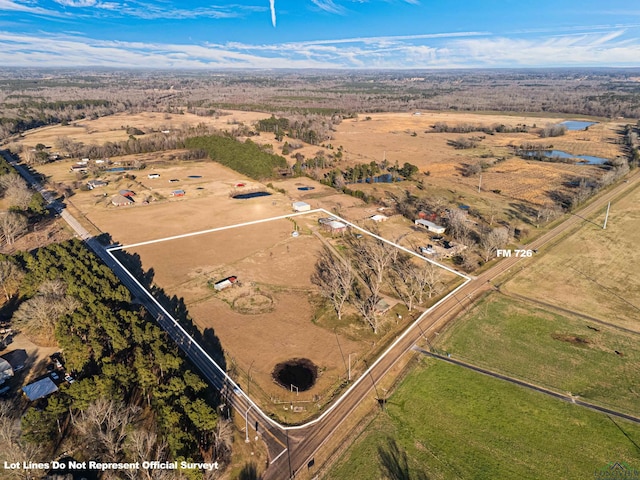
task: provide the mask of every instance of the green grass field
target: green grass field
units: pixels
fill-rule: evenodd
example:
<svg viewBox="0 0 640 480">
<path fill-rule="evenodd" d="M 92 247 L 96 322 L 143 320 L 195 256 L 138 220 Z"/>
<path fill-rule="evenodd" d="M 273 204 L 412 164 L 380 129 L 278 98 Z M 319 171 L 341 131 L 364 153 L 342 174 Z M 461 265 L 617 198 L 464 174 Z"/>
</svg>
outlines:
<svg viewBox="0 0 640 480">
<path fill-rule="evenodd" d="M 606 209 L 601 210 L 595 217 L 583 222 L 579 228 L 568 237 L 552 247 L 540 251 L 540 257 L 532 259 L 526 268 L 503 286 L 505 290 L 545 302 L 640 332 L 640 276 L 637 272 L 640 268 L 640 255 L 637 244 L 637 235 L 640 230 L 640 187 L 631 192 L 612 204 L 606 230 L 602 229 Z"/>
<path fill-rule="evenodd" d="M 579 319 L 548 312 L 535 306 L 506 297 L 496 293 L 485 298 L 465 316 L 457 321 L 450 330 L 440 336 L 436 348 L 451 353 L 453 357 L 553 389 L 562 393 L 577 395 L 583 400 L 611 407 L 640 416 L 640 343 L 640 336 Z"/>
<path fill-rule="evenodd" d="M 616 419 L 495 379 L 424 356 L 419 365 L 405 380 L 388 402 L 385 412 L 380 412 L 371 424 L 323 478 L 332 480 L 419 479 L 590 479 L 610 462 L 625 462 L 636 469 L 640 468 L 640 426 Z"/>
</svg>

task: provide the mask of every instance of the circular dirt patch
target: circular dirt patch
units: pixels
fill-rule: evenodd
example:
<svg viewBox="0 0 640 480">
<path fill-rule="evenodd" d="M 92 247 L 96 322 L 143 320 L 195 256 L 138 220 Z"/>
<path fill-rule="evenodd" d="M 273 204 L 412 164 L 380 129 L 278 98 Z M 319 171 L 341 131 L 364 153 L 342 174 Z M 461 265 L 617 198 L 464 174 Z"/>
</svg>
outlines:
<svg viewBox="0 0 640 480">
<path fill-rule="evenodd" d="M 240 295 L 233 300 L 232 307 L 235 311 L 244 314 L 257 314 L 272 312 L 275 303 L 273 299 L 270 295 L 263 293 L 246 293 Z"/>
<path fill-rule="evenodd" d="M 298 358 L 277 364 L 274 369 L 272 375 L 273 379 L 280 385 L 289 390 L 297 388 L 298 391 L 305 391 L 311 388 L 315 383 L 317 376 L 317 366 L 308 359 Z"/>
</svg>

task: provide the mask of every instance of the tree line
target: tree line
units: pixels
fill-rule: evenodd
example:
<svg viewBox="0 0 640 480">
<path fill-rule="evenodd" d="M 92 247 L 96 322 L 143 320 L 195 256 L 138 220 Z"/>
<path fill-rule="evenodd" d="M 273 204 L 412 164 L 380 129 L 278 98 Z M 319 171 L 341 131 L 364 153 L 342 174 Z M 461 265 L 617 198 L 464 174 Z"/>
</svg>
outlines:
<svg viewBox="0 0 640 480">
<path fill-rule="evenodd" d="M 285 159 L 281 156 L 265 152 L 260 146 L 248 139 L 244 142 L 240 142 L 228 136 L 211 135 L 205 136 L 192 137 L 185 140 L 185 148 L 202 150 L 206 151 L 211 159 L 238 172 L 256 180 L 267 179 L 275 177 L 278 169 L 287 169 L 288 165 Z"/>
<path fill-rule="evenodd" d="M 29 224 L 35 222 L 46 214 L 45 202 L 40 193 L 35 191 L 29 187 L 23 178 L 17 174 L 7 161 L 0 154 L 0 194 L 5 200 L 9 209 L 0 213 L 0 243 L 8 247 L 12 246 L 16 240 L 27 232 Z"/>
</svg>

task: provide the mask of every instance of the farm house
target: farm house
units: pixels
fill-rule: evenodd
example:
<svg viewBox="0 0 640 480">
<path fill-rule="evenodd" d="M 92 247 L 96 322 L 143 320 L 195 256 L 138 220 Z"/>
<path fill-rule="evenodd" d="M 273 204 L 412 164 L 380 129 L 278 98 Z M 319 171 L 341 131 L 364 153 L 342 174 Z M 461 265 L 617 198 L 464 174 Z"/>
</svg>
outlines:
<svg viewBox="0 0 640 480">
<path fill-rule="evenodd" d="M 135 192 L 131 191 L 133 190 L 124 189 L 119 191 L 119 194 L 125 197 L 129 197 L 130 198 L 134 196 L 135 196 Z"/>
<path fill-rule="evenodd" d="M 175 197 L 182 197 L 186 195 L 186 192 L 183 190 L 175 190 L 171 192 L 170 196 Z"/>
<path fill-rule="evenodd" d="M 111 203 L 116 206 L 125 206 L 133 204 L 133 200 L 129 197 L 118 194 L 119 195 L 116 195 L 112 198 Z"/>
<path fill-rule="evenodd" d="M 418 219 L 414 221 L 415 225 L 420 225 L 425 227 L 429 231 L 434 233 L 441 234 L 445 232 L 446 228 L 442 226 L 440 226 L 434 223 L 427 220 L 422 219 Z"/>
<path fill-rule="evenodd" d="M 237 277 L 235 276 L 231 276 L 219 281 L 214 284 L 214 289 L 218 291 L 220 291 L 230 287 L 234 285 L 237 281 Z"/>
<path fill-rule="evenodd" d="M 389 217 L 386 216 L 381 214 L 375 214 L 368 218 L 371 220 L 378 223 L 386 221 Z"/>
<path fill-rule="evenodd" d="M 310 211 L 311 209 L 311 205 L 305 202 L 299 201 L 298 202 L 294 202 L 292 205 L 293 210 L 296 212 L 303 212 Z"/>
</svg>

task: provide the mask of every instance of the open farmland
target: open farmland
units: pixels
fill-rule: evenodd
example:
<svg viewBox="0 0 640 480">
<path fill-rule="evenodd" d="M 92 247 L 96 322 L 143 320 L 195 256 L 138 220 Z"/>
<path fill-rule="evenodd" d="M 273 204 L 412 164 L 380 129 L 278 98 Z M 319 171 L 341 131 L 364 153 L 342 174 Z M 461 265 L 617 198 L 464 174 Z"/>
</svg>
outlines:
<svg viewBox="0 0 640 480">
<path fill-rule="evenodd" d="M 421 307 L 410 312 L 388 287 L 383 288 L 383 297 L 391 307 L 389 311 L 379 314 L 380 329 L 377 335 L 361 319 L 353 306 L 348 306 L 341 320 L 320 300 L 317 287 L 310 281 L 320 250 L 326 244 L 335 251 L 345 251 L 344 243 L 320 230 L 317 221 L 320 214 L 309 214 L 230 228 L 183 238 L 126 247 L 127 253 L 139 256 L 143 270 L 152 271 L 153 283 L 171 295 L 182 298 L 191 316 L 202 332 L 212 328 L 226 353 L 228 369 L 242 387 L 267 411 L 286 421 L 299 421 L 315 414 L 345 386 L 348 374 L 347 355 L 351 366 L 352 378 L 356 378 L 366 369 L 365 362 L 374 360 L 392 339 L 425 309 Z M 314 385 L 304 392 L 275 384 L 272 374 L 276 364 L 300 358 L 309 359 L 318 369 L 318 377 Z M 233 275 L 239 281 L 232 287 L 218 292 L 211 287 L 213 283 Z M 441 281 L 446 291 L 454 281 L 454 274 L 441 271 Z M 437 298 L 428 299 L 426 305 L 433 303 Z M 294 229 L 299 232 L 298 236 L 291 236 Z M 425 261 L 416 259 L 419 266 Z"/>
<path fill-rule="evenodd" d="M 511 147 L 527 143 L 546 145 L 553 144 L 555 148 L 565 150 L 573 154 L 585 154 L 612 159 L 623 154 L 616 140 L 621 125 L 616 123 L 595 124 L 585 131 L 568 131 L 565 136 L 542 139 L 538 136 L 539 127 L 560 122 L 563 118 L 554 118 L 456 113 L 439 113 L 423 112 L 419 115 L 400 113 L 370 114 L 371 120 L 346 120 L 337 127 L 332 144 L 344 146 L 346 163 L 359 163 L 380 162 L 385 157 L 391 164 L 409 162 L 418 166 L 421 172 L 429 172 L 429 177 L 421 177 L 427 187 L 449 189 L 465 195 L 490 196 L 493 190 L 499 190 L 501 195 L 493 200 L 503 204 L 510 199 L 521 200 L 535 204 L 542 204 L 550 199 L 548 194 L 555 190 L 562 190 L 565 182 L 576 177 L 596 175 L 598 169 L 592 166 L 528 161 L 515 157 Z M 444 123 L 450 126 L 473 125 L 489 127 L 502 124 L 512 128 L 525 124 L 531 133 L 496 133 L 490 136 L 481 132 L 462 133 L 432 133 L 432 126 L 438 123 Z M 485 170 L 482 176 L 483 195 L 476 195 L 479 181 L 478 176 L 464 177 L 461 170 L 466 165 L 492 161 L 497 158 L 507 159 Z M 476 148 L 458 150 L 447 144 L 458 137 L 484 137 Z"/>
<path fill-rule="evenodd" d="M 640 381 L 635 373 L 640 367 L 639 335 L 592 323 L 576 317 L 554 313 L 539 307 L 494 293 L 481 301 L 466 315 L 458 320 L 447 332 L 440 335 L 435 346 L 440 351 L 445 351 L 458 359 L 566 394 L 572 394 L 585 401 L 602 405 L 635 415 L 640 415 Z"/>
<path fill-rule="evenodd" d="M 527 479 L 560 478 L 568 480 L 582 480 L 591 478 L 611 462 L 623 462 L 638 470 L 637 444 L 640 437 L 640 427 L 544 395 L 437 360 L 424 358 L 421 365 L 408 376 L 387 402 L 385 408 L 323 478 L 363 480 L 377 478 L 484 479 Z"/>
<path fill-rule="evenodd" d="M 640 259 L 637 246 L 637 234 L 640 229 L 640 189 L 636 189 L 629 194 L 612 204 L 606 230 L 601 229 L 605 212 L 601 211 L 597 217 L 582 222 L 579 228 L 564 240 L 541 252 L 540 256 L 503 286 L 503 290 L 543 302 L 629 329 L 640 333 L 640 322 L 637 317 L 640 310 L 640 278 L 637 273 L 640 266 Z"/>
<path fill-rule="evenodd" d="M 114 142 L 128 140 L 127 127 L 136 128 L 146 133 L 168 131 L 179 129 L 186 129 L 201 124 L 220 129 L 230 129 L 235 124 L 241 122 L 250 123 L 269 116 L 267 113 L 234 111 L 232 112 L 223 112 L 217 117 L 205 117 L 187 113 L 181 114 L 172 114 L 155 112 L 123 113 L 102 117 L 94 120 L 86 119 L 74 122 L 68 125 L 56 125 L 43 127 L 28 131 L 22 137 L 20 141 L 26 148 L 31 148 L 40 143 L 51 147 L 55 151 L 60 138 L 66 137 L 75 142 L 100 145 L 106 142 Z"/>
</svg>

